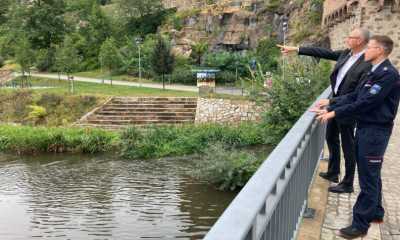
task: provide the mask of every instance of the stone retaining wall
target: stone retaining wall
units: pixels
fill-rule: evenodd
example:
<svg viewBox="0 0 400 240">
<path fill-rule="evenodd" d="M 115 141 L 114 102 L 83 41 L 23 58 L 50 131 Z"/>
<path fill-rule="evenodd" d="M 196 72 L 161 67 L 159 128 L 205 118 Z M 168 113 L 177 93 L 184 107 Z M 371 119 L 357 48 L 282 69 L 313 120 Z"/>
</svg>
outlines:
<svg viewBox="0 0 400 240">
<path fill-rule="evenodd" d="M 242 121 L 260 121 L 263 108 L 258 106 L 254 102 L 222 99 L 213 99 L 199 98 L 197 104 L 197 109 L 196 114 L 195 123 L 216 122 L 233 123 L 238 123 Z"/>
</svg>

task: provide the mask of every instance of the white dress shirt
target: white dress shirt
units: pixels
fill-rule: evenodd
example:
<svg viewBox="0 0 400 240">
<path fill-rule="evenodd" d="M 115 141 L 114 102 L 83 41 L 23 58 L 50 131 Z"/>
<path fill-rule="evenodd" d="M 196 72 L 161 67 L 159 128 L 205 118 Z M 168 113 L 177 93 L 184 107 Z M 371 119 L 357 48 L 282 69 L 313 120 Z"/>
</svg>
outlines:
<svg viewBox="0 0 400 240">
<path fill-rule="evenodd" d="M 337 92 L 344 78 L 349 70 L 357 61 L 365 52 L 365 50 L 359 53 L 355 54 L 352 54 L 351 56 L 346 62 L 339 70 L 334 89 L 334 93 L 337 94 Z"/>
<path fill-rule="evenodd" d="M 372 72 L 373 72 L 385 61 L 387 60 L 385 59 L 383 60 L 379 63 L 372 66 L 371 71 Z"/>
</svg>

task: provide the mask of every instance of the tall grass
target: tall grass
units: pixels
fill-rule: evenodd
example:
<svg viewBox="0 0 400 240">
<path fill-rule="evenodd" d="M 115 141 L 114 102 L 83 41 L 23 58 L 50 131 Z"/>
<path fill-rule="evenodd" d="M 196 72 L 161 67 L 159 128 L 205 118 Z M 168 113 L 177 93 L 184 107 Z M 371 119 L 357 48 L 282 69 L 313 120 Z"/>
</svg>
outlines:
<svg viewBox="0 0 400 240">
<path fill-rule="evenodd" d="M 153 127 L 142 130 L 132 127 L 123 132 L 121 137 L 122 151 L 122 156 L 126 158 L 133 159 L 140 158 L 144 159 L 155 158 L 170 156 L 186 155 L 200 152 L 210 145 L 217 143 L 222 143 L 232 147 L 236 147 L 260 144 L 265 142 L 264 132 L 260 125 L 253 123 L 243 123 L 239 125 L 233 126 L 218 124 L 190 125 L 179 126 Z"/>
<path fill-rule="evenodd" d="M 0 151 L 7 152 L 12 152 L 20 154 L 33 154 L 50 152 L 63 153 L 61 152 L 94 153 L 109 151 L 118 144 L 118 134 L 101 130 L 93 129 L 63 128 L 50 128 L 38 127 L 18 126 L 0 125 Z"/>
</svg>

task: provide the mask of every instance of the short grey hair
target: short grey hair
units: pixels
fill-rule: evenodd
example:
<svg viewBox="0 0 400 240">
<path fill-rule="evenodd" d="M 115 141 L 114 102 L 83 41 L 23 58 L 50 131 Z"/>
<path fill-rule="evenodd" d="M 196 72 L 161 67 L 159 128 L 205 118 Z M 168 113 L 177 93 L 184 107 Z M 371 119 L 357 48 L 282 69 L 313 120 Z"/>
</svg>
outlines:
<svg viewBox="0 0 400 240">
<path fill-rule="evenodd" d="M 360 29 L 356 29 L 360 32 L 360 36 L 365 44 L 367 44 L 371 37 L 371 34 L 369 30 L 362 28 L 358 28 Z"/>
</svg>

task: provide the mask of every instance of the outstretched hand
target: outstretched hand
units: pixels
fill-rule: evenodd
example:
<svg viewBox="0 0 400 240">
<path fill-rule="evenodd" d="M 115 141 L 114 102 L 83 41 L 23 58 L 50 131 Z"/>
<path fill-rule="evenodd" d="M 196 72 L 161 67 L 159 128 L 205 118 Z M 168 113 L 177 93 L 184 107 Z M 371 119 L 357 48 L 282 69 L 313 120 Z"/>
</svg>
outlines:
<svg viewBox="0 0 400 240">
<path fill-rule="evenodd" d="M 298 47 L 290 46 L 286 46 L 277 44 L 276 46 L 279 48 L 280 48 L 282 54 L 286 54 L 285 55 L 292 52 L 297 52 L 299 48 Z"/>
</svg>

